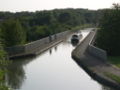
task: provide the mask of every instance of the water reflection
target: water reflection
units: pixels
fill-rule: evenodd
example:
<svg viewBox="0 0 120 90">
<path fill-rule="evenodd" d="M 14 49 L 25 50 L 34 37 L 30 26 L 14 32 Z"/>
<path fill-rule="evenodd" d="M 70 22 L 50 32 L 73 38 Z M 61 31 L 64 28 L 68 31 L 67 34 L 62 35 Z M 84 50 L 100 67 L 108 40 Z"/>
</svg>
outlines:
<svg viewBox="0 0 120 90">
<path fill-rule="evenodd" d="M 25 59 L 18 59 L 14 61 L 14 59 L 12 64 L 8 64 L 10 65 L 6 68 L 7 70 L 6 75 L 5 79 L 6 77 L 6 84 L 12 88 L 17 89 L 19 89 L 22 85 L 26 77 L 25 75 L 24 66 L 31 62 L 33 59 L 34 58 L 36 57 L 30 57 L 24 60 Z"/>
<path fill-rule="evenodd" d="M 25 74 L 24 70 L 22 66 L 17 66 L 19 67 L 12 68 L 8 68 L 8 71 L 10 71 L 6 73 L 7 77 L 6 76 L 7 80 L 6 78 L 7 81 L 5 82 L 10 86 L 12 87 L 10 88 L 19 89 L 20 88 L 25 78 Z"/>
<path fill-rule="evenodd" d="M 53 49 L 54 48 L 54 51 L 58 52 L 57 51 L 57 44 L 55 47 L 49 49 L 49 54 L 52 55 Z"/>
<path fill-rule="evenodd" d="M 50 56 L 52 53 L 52 49 L 49 49 Z"/>
<path fill-rule="evenodd" d="M 57 46 L 54 47 L 55 51 L 57 51 Z"/>
</svg>

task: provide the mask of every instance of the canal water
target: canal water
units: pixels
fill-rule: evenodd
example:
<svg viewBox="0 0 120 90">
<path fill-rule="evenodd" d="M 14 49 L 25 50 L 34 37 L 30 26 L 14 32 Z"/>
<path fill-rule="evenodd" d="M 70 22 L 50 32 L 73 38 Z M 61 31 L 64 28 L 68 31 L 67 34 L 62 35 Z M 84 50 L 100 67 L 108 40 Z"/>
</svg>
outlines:
<svg viewBox="0 0 120 90">
<path fill-rule="evenodd" d="M 112 90 L 107 87 L 103 86 L 96 81 L 95 81 L 79 66 L 76 63 L 71 57 L 71 53 L 72 51 L 75 47 L 72 45 L 70 40 L 71 36 L 69 36 L 61 43 L 53 47 L 46 51 L 35 57 L 31 57 L 22 59 L 13 60 L 13 62 L 8 68 L 8 72 L 6 75 L 6 84 L 8 85 L 15 90 Z M 83 36 L 81 39 L 81 40 L 88 34 L 89 30 L 89 29 L 82 31 Z"/>
</svg>

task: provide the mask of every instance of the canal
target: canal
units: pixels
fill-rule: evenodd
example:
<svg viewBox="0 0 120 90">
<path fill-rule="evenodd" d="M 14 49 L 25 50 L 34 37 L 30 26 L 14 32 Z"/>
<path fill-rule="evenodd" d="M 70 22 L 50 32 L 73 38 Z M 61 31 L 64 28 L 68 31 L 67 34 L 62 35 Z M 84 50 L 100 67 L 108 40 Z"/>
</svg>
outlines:
<svg viewBox="0 0 120 90">
<path fill-rule="evenodd" d="M 13 63 L 8 67 L 8 71 L 6 75 L 6 84 L 8 85 L 15 90 L 113 90 L 100 84 L 96 81 L 95 81 L 79 66 L 77 64 L 71 57 L 71 51 L 76 47 L 72 45 L 70 41 L 71 36 L 69 36 L 61 43 L 55 46 L 35 57 L 23 58 L 15 60 L 13 60 Z M 81 39 L 82 40 L 88 33 L 90 29 L 88 29 L 81 32 L 83 36 Z"/>
</svg>

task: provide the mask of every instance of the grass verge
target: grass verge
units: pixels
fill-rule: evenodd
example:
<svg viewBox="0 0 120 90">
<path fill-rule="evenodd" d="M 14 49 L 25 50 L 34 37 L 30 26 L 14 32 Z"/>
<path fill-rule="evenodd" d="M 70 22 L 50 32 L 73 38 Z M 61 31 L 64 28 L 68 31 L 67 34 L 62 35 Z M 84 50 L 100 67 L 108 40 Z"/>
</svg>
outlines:
<svg viewBox="0 0 120 90">
<path fill-rule="evenodd" d="M 111 61 L 109 62 L 120 68 L 120 56 L 113 57 L 111 56 L 109 58 L 108 56 L 108 60 Z"/>
<path fill-rule="evenodd" d="M 106 72 L 104 72 L 105 76 L 109 77 L 110 78 L 120 84 L 120 76 L 118 76 L 112 73 Z"/>
</svg>

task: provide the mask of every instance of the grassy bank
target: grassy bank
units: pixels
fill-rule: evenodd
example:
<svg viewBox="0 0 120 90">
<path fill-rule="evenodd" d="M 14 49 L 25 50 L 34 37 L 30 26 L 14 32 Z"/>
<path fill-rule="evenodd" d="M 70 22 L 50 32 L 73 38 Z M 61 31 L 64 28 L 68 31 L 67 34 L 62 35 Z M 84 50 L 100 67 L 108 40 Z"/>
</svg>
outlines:
<svg viewBox="0 0 120 90">
<path fill-rule="evenodd" d="M 108 60 L 111 61 L 109 62 L 120 68 L 120 56 L 113 57 L 111 56 L 109 58 L 108 56 Z"/>
<path fill-rule="evenodd" d="M 120 84 L 120 76 L 118 76 L 112 73 L 107 72 L 103 73 L 108 77 Z"/>
</svg>

